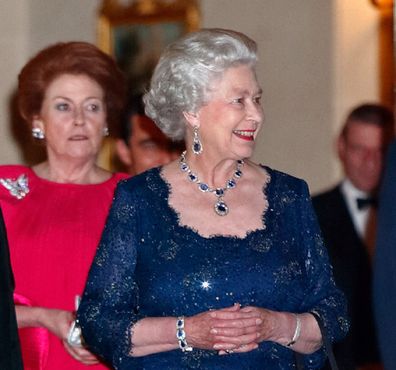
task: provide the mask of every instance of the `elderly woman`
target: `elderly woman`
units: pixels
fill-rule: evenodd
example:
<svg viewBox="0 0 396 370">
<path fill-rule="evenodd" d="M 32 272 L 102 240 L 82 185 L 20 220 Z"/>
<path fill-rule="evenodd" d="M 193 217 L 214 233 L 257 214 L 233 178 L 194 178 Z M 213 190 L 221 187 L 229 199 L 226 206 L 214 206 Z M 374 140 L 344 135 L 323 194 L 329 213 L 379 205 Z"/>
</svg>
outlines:
<svg viewBox="0 0 396 370">
<path fill-rule="evenodd" d="M 43 50 L 27 63 L 20 74 L 18 96 L 20 113 L 31 126 L 33 137 L 46 146 L 47 160 L 31 168 L 20 165 L 0 166 L 0 203 L 8 233 L 11 261 L 15 278 L 16 288 L 15 293 L 16 311 L 25 368 L 30 370 L 43 369 L 55 370 L 86 369 L 84 364 L 93 364 L 99 361 L 83 347 L 73 347 L 67 340 L 71 324 L 74 318 L 75 298 L 82 293 L 90 266 L 96 250 L 117 182 L 127 176 L 123 174 L 113 174 L 97 166 L 96 162 L 103 138 L 109 134 L 109 125 L 116 121 L 122 106 L 125 88 L 123 76 L 112 59 L 93 45 L 82 42 L 71 42 L 53 45 Z M 105 365 L 99 364 L 91 369 L 106 369 Z"/>
<path fill-rule="evenodd" d="M 209 29 L 190 34 L 168 47 L 162 56 L 152 78 L 150 89 L 145 96 L 146 112 L 166 134 L 174 139 L 185 138 L 187 150 L 180 159 L 161 168 L 156 168 L 119 184 L 95 260 L 92 266 L 78 316 L 85 340 L 91 349 L 120 369 L 294 369 L 294 351 L 303 354 L 306 368 L 320 368 L 324 359 L 321 331 L 313 314 L 318 315 L 327 328 L 330 340 L 342 338 L 348 328 L 343 295 L 335 287 L 327 257 L 312 208 L 306 184 L 302 181 L 251 161 L 256 138 L 263 124 L 263 112 L 260 104 L 261 90 L 255 74 L 256 43 L 243 34 L 229 30 Z"/>
</svg>

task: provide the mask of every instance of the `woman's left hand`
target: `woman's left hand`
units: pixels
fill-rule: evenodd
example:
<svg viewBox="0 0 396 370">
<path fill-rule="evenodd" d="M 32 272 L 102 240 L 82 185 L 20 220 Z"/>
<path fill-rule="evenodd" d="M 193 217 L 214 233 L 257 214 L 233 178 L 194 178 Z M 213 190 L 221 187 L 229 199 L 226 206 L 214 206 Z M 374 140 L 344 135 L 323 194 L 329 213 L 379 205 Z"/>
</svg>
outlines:
<svg viewBox="0 0 396 370">
<path fill-rule="evenodd" d="M 264 341 L 276 341 L 282 337 L 284 328 L 285 330 L 285 323 L 288 329 L 289 324 L 294 325 L 294 320 L 288 313 L 284 313 L 270 310 L 258 307 L 246 306 L 247 307 L 241 308 L 241 312 L 250 313 L 254 316 L 256 316 L 262 321 L 257 327 L 258 338 L 257 339 L 257 343 Z M 288 319 L 292 319 L 290 323 Z"/>
<path fill-rule="evenodd" d="M 245 320 L 235 320 L 235 316 L 230 312 L 225 310 L 216 312 L 216 318 L 219 319 L 212 331 L 215 335 L 218 346 L 223 347 L 232 343 L 235 347 L 230 351 L 221 350 L 219 354 L 248 352 L 257 348 L 259 343 L 265 340 L 274 340 L 277 336 L 277 330 L 281 313 L 257 307 L 247 306 L 237 311 L 240 313 L 244 313 Z M 247 316 L 251 319 L 246 320 Z"/>
<path fill-rule="evenodd" d="M 215 339 L 222 349 L 219 354 L 248 352 L 258 347 L 258 344 L 263 341 L 270 341 L 285 345 L 291 341 L 296 330 L 296 316 L 294 313 L 273 311 L 258 307 L 248 306 L 239 309 L 236 313 L 243 314 L 243 320 L 235 320 L 227 310 L 222 310 L 216 311 L 216 317 L 220 319 L 215 324 L 212 330 L 216 330 L 216 335 Z M 322 338 L 320 330 L 316 320 L 310 313 L 299 314 L 300 325 L 300 334 L 297 341 L 293 346 L 293 350 L 301 353 L 308 354 L 312 353 L 319 349 L 322 344 Z M 253 332 L 255 340 L 246 341 L 247 338 L 251 338 Z M 251 325 L 254 318 L 255 325 Z"/>
</svg>

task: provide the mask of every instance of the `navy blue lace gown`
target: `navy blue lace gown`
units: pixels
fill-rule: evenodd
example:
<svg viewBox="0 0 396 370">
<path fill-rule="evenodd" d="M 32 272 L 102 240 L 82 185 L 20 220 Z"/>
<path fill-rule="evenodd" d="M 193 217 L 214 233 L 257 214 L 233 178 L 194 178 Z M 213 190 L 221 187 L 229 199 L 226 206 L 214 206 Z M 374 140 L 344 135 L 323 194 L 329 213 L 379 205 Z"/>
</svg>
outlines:
<svg viewBox="0 0 396 370">
<path fill-rule="evenodd" d="M 263 215 L 263 229 L 250 232 L 245 238 L 217 236 L 203 238 L 195 230 L 178 224 L 178 215 L 168 204 L 170 188 L 156 168 L 119 184 L 96 257 L 92 265 L 78 315 L 84 338 L 89 347 L 119 370 L 142 369 L 164 370 L 197 369 L 294 369 L 293 350 L 272 342 L 262 342 L 258 349 L 248 353 L 219 356 L 216 351 L 194 349 L 191 353 L 176 350 L 135 358 L 130 356 L 133 325 L 143 317 L 189 316 L 211 309 L 230 306 L 237 302 L 244 306 L 258 306 L 274 310 L 302 313 L 314 310 L 323 318 L 332 341 L 342 338 L 348 329 L 344 296 L 335 286 L 305 182 L 265 167 L 270 179 L 263 189 L 263 196 L 267 198 L 268 206 Z M 306 369 L 319 369 L 325 356 L 322 349 L 313 354 L 305 356 Z"/>
</svg>

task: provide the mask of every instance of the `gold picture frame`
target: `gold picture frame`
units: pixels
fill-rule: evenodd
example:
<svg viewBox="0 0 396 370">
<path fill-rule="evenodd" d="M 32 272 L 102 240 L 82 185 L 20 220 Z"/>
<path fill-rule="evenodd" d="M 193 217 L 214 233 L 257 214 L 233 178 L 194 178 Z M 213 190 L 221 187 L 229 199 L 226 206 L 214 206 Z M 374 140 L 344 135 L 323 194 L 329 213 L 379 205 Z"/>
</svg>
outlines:
<svg viewBox="0 0 396 370">
<path fill-rule="evenodd" d="M 98 42 L 101 49 L 113 56 L 126 75 L 129 83 L 135 85 L 134 90 L 142 90 L 149 79 L 153 70 L 164 47 L 184 34 L 198 29 L 200 20 L 198 2 L 194 0 L 104 0 L 99 14 L 98 29 Z"/>
<path fill-rule="evenodd" d="M 97 27 L 98 45 L 101 50 L 113 56 L 120 67 L 126 75 L 130 93 L 141 93 L 147 86 L 153 70 L 164 47 L 184 34 L 198 29 L 200 24 L 200 14 L 198 0 L 103 0 L 99 10 Z M 109 170 L 114 170 L 113 160 L 114 156 L 114 143 L 112 139 L 106 139 L 99 157 L 99 164 Z"/>
</svg>

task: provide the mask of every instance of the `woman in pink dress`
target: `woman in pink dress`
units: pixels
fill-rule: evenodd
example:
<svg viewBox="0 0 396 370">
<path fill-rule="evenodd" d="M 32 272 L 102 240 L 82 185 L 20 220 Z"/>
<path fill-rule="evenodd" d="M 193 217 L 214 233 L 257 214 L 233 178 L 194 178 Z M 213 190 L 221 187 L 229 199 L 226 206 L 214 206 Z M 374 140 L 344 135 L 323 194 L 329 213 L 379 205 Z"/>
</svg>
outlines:
<svg viewBox="0 0 396 370">
<path fill-rule="evenodd" d="M 124 78 L 112 59 L 93 45 L 82 42 L 58 43 L 43 50 L 26 64 L 19 77 L 18 103 L 21 115 L 31 126 L 32 136 L 46 145 L 47 160 L 30 168 L 22 165 L 12 165 L 0 166 L 0 205 L 3 212 L 9 240 L 11 262 L 15 277 L 15 294 L 16 310 L 25 370 L 68 370 L 86 369 L 86 365 L 92 365 L 90 369 L 108 368 L 82 346 L 75 345 L 68 337 L 74 317 L 76 297 L 82 294 L 90 265 L 96 250 L 117 182 L 128 175 L 110 173 L 96 164 L 103 137 L 109 135 L 109 126 L 118 121 L 118 114 L 122 107 L 125 89 Z"/>
</svg>

